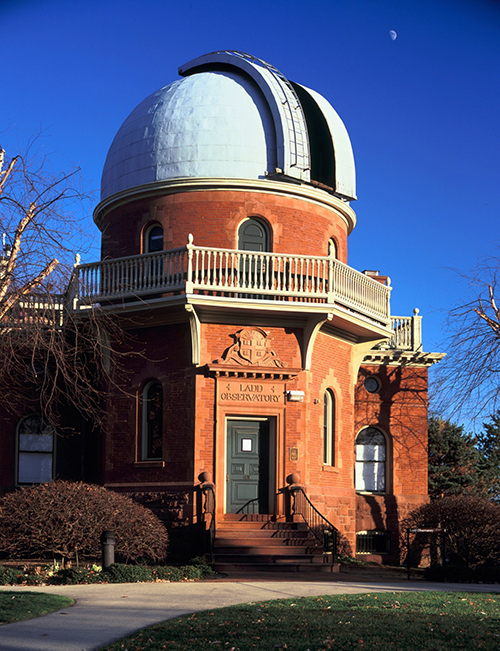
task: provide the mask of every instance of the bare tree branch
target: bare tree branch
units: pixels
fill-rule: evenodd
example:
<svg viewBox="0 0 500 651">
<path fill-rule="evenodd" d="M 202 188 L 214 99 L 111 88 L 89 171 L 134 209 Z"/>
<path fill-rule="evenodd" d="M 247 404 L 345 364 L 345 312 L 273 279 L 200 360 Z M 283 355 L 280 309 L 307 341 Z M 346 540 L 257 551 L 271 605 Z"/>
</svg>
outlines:
<svg viewBox="0 0 500 651">
<path fill-rule="evenodd" d="M 4 150 L 0 147 L 0 228 L 5 247 L 0 252 L 0 408 L 20 416 L 28 409 L 37 412 L 53 425 L 61 425 L 61 411 L 69 405 L 94 425 L 104 426 L 103 399 L 110 386 L 120 390 L 124 373 L 121 361 L 129 355 L 143 355 L 139 346 L 126 338 L 122 329 L 113 317 L 102 313 L 98 306 L 87 306 L 83 312 L 74 311 L 72 303 L 73 263 L 75 252 L 85 241 L 85 233 L 80 227 L 78 213 L 86 196 L 78 186 L 78 169 L 52 175 L 48 160 L 15 155 L 7 164 Z"/>
<path fill-rule="evenodd" d="M 500 268 L 500 258 L 489 258 L 482 263 L 468 279 L 470 287 L 477 297 L 451 310 L 447 323 L 449 335 L 447 343 L 448 354 L 437 370 L 434 383 L 433 400 L 434 409 L 438 413 L 469 418 L 473 421 L 488 416 L 500 408 L 500 312 L 495 299 Z"/>
</svg>

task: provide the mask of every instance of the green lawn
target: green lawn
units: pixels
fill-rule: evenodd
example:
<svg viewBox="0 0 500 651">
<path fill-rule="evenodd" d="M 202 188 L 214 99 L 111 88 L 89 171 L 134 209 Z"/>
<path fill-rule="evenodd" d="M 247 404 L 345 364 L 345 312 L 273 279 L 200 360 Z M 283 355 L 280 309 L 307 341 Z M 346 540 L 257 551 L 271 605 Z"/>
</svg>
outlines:
<svg viewBox="0 0 500 651">
<path fill-rule="evenodd" d="M 281 650 L 296 651 L 319 651 L 325 649 L 336 649 L 446 651 L 461 649 L 479 649 L 497 651 L 500 647 L 500 596 L 495 594 L 421 592 L 417 593 L 373 593 L 369 594 L 313 597 L 254 603 L 197 613 L 150 627 L 110 645 L 103 647 L 101 651 L 205 651 L 209 649 L 229 651 Z"/>
<path fill-rule="evenodd" d="M 74 603 L 72 599 L 62 596 L 35 592 L 5 591 L 0 591 L 0 624 L 9 623 L 29 619 L 50 613 L 63 608 L 70 606 Z"/>
</svg>

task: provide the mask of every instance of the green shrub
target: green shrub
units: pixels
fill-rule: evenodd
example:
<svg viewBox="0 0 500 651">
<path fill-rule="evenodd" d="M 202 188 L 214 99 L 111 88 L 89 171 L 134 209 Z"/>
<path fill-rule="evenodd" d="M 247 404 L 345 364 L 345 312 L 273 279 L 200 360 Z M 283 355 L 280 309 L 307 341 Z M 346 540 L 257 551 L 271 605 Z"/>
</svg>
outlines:
<svg viewBox="0 0 500 651">
<path fill-rule="evenodd" d="M 158 580 L 165 580 L 176 582 L 187 580 L 197 580 L 213 574 L 212 568 L 206 563 L 205 559 L 200 557 L 199 559 L 193 559 L 192 564 L 180 567 L 168 566 L 158 566 L 150 567 L 142 565 L 129 565 L 117 563 L 113 564 L 106 570 L 101 570 L 100 566 L 63 568 L 59 569 L 53 565 L 31 567 L 24 570 L 0 566 L 0 585 L 14 585 L 18 584 L 33 585 L 49 584 L 66 585 L 102 583 L 120 583 L 143 582 Z"/>
<path fill-rule="evenodd" d="M 33 487 L 24 488 L 4 496 L 0 503 L 0 550 L 13 557 L 48 556 L 59 556 L 65 559 L 77 559 L 100 557 L 101 549 L 100 536 L 105 529 L 115 532 L 117 557 L 127 561 L 144 560 L 155 562 L 165 559 L 168 540 L 167 531 L 159 519 L 148 509 L 126 496 L 101 487 L 80 482 L 54 481 Z"/>
<path fill-rule="evenodd" d="M 0 565 L 0 585 L 14 585 L 23 582 L 23 571 L 12 568 L 3 566 Z"/>
<path fill-rule="evenodd" d="M 77 568 L 61 569 L 51 578 L 50 582 L 56 583 L 69 584 L 73 585 L 78 584 L 101 583 L 107 580 L 104 576 L 102 572 L 96 572 L 93 570 L 86 568 L 75 567 Z"/>
<path fill-rule="evenodd" d="M 190 565 L 187 565 L 180 568 L 184 575 L 184 578 L 188 580 L 195 580 L 199 579 L 204 575 L 202 567 Z"/>
<path fill-rule="evenodd" d="M 184 578 L 184 573 L 181 568 L 170 566 L 166 566 L 162 567 L 154 567 L 154 575 L 156 579 L 162 580 L 166 580 L 174 582 L 182 581 Z"/>
<path fill-rule="evenodd" d="M 102 572 L 103 579 L 111 583 L 121 583 L 144 582 L 151 581 L 153 578 L 153 573 L 151 568 L 141 565 L 130 565 L 115 563 Z"/>
<path fill-rule="evenodd" d="M 190 565 L 197 568 L 201 571 L 201 576 L 196 578 L 212 576 L 214 572 L 213 569 L 204 556 L 197 556 L 190 561 Z"/>
<path fill-rule="evenodd" d="M 37 574 L 33 572 L 23 572 L 20 578 L 20 582 L 21 582 L 25 585 L 33 586 L 42 585 L 47 582 L 47 577 L 42 574 Z"/>
</svg>

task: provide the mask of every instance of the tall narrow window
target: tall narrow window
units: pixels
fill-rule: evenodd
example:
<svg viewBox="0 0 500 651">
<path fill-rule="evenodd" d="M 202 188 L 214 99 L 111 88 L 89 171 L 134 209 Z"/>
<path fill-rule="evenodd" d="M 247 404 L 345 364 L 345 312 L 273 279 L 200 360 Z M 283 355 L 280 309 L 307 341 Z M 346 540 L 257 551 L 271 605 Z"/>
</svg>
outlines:
<svg viewBox="0 0 500 651">
<path fill-rule="evenodd" d="M 37 415 L 30 415 L 22 420 L 18 426 L 18 451 L 17 484 L 32 484 L 46 482 L 53 479 L 54 465 L 54 446 L 55 440 L 53 428 Z"/>
<path fill-rule="evenodd" d="M 362 430 L 358 435 L 356 439 L 356 461 L 355 486 L 357 491 L 382 492 L 386 491 L 386 440 L 384 434 L 376 428 L 368 427 Z"/>
<path fill-rule="evenodd" d="M 336 259 L 337 257 L 337 246 L 335 240 L 332 238 L 330 238 L 328 244 L 328 256 Z"/>
<path fill-rule="evenodd" d="M 153 460 L 162 458 L 163 426 L 163 392 L 161 384 L 157 381 L 148 382 L 144 387 L 142 397 L 142 447 L 141 456 L 142 460 Z"/>
<path fill-rule="evenodd" d="M 145 253 L 151 253 L 161 251 L 164 249 L 164 232 L 162 227 L 158 224 L 152 224 L 146 231 L 145 236 L 144 249 Z"/>
<path fill-rule="evenodd" d="M 334 465 L 335 461 L 335 400 L 333 392 L 329 389 L 324 393 L 324 411 L 323 434 L 323 463 L 329 465 Z"/>
</svg>

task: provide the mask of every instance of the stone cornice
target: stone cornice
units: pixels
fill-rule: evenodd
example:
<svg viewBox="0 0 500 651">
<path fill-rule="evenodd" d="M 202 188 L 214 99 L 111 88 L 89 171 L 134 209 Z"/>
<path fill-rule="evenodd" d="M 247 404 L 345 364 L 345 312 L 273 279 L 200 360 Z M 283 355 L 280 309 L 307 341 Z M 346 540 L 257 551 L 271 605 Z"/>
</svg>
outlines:
<svg viewBox="0 0 500 651">
<path fill-rule="evenodd" d="M 440 361 L 445 355 L 445 353 L 428 353 L 420 351 L 404 351 L 396 350 L 372 350 L 363 357 L 362 365 L 385 365 L 400 366 L 423 367 L 429 367 Z"/>
<path fill-rule="evenodd" d="M 305 183 L 295 182 L 286 182 L 268 179 L 261 179 L 199 178 L 178 178 L 166 181 L 160 181 L 133 187 L 113 195 L 100 202 L 96 207 L 93 214 L 96 225 L 102 230 L 103 219 L 107 213 L 119 206 L 134 200 L 184 192 L 196 192 L 212 190 L 223 191 L 232 191 L 236 190 L 285 195 L 299 198 L 334 210 L 345 221 L 349 234 L 356 224 L 356 216 L 354 211 L 348 203 L 329 193 Z"/>
<path fill-rule="evenodd" d="M 242 379 L 279 380 L 290 380 L 294 379 L 298 376 L 302 369 L 298 368 L 282 368 L 270 367 L 250 366 L 244 367 L 236 365 L 212 364 L 205 365 L 206 373 L 214 377 Z"/>
</svg>

